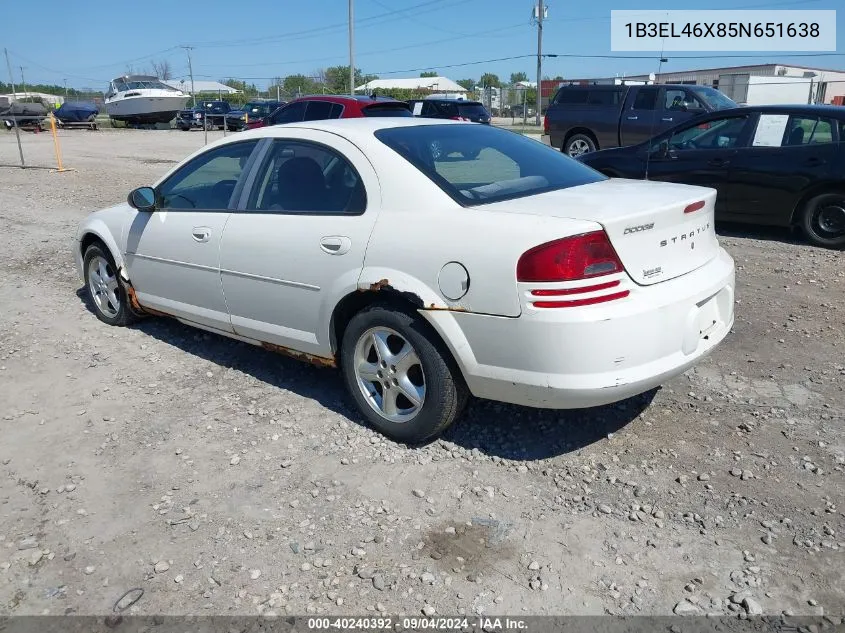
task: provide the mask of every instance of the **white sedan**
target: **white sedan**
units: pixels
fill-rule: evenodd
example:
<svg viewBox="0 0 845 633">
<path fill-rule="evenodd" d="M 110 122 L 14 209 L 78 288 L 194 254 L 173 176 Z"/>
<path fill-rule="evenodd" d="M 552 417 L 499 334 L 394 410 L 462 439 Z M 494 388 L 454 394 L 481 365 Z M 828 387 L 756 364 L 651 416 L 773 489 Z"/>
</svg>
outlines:
<svg viewBox="0 0 845 633">
<path fill-rule="evenodd" d="M 90 214 L 79 227 L 74 255 L 99 320 L 123 326 L 147 314 L 172 316 L 187 324 L 322 365 L 337 367 L 363 416 L 382 432 L 401 441 L 420 442 L 436 436 L 456 420 L 470 395 L 543 408 L 582 408 L 610 403 L 647 391 L 688 369 L 724 339 L 734 321 L 734 261 L 717 243 L 713 225 L 715 191 L 694 186 L 611 179 L 527 137 L 485 125 L 418 119 L 367 118 L 303 123 L 262 128 L 220 140 L 191 155 L 153 186 L 132 190 L 126 203 Z"/>
</svg>

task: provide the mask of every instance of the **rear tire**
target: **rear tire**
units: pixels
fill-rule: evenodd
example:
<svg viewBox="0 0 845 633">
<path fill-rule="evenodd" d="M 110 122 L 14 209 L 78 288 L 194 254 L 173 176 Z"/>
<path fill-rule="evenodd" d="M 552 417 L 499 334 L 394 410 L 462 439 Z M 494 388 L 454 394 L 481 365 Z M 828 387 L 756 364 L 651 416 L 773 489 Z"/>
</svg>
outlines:
<svg viewBox="0 0 845 633">
<path fill-rule="evenodd" d="M 814 197 L 805 204 L 801 217 L 801 227 L 810 242 L 815 245 L 830 248 L 845 248 L 845 192 L 829 192 Z"/>
<path fill-rule="evenodd" d="M 124 326 L 129 325 L 139 320 L 140 316 L 131 309 L 125 288 L 119 276 L 111 254 L 105 248 L 98 244 L 92 244 L 85 252 L 83 260 L 83 270 L 85 275 L 86 289 L 98 319 L 109 325 L 118 326 Z"/>
<path fill-rule="evenodd" d="M 568 156 L 573 157 L 596 151 L 597 147 L 596 143 L 590 136 L 583 134 L 574 134 L 566 140 L 563 150 Z"/>
<path fill-rule="evenodd" d="M 379 303 L 365 308 L 351 319 L 343 335 L 340 358 L 342 375 L 347 388 L 359 410 L 371 425 L 385 435 L 397 441 L 413 444 L 425 442 L 439 435 L 457 419 L 466 404 L 469 394 L 461 375 L 441 341 L 422 318 L 391 304 Z"/>
</svg>

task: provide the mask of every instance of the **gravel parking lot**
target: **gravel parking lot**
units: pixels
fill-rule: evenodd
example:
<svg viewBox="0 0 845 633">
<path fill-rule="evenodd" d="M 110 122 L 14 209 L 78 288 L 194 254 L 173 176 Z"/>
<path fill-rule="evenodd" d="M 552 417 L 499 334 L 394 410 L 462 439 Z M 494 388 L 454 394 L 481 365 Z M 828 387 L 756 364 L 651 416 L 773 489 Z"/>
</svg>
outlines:
<svg viewBox="0 0 845 633">
<path fill-rule="evenodd" d="M 553 413 L 477 400 L 442 440 L 415 449 L 392 443 L 360 423 L 335 374 L 157 317 L 128 329 L 110 328 L 93 317 L 70 255 L 77 223 L 89 212 L 124 200 L 130 188 L 150 183 L 203 142 L 203 132 L 102 130 L 60 132 L 67 173 L 0 167 L 0 499 L 0 614 L 106 614 L 124 591 L 137 586 L 146 592 L 132 610 L 143 614 L 433 614 L 731 614 L 779 613 L 845 615 L 845 417 L 845 271 L 842 253 L 810 247 L 786 232 L 723 228 L 721 241 L 738 263 L 737 322 L 726 342 L 696 368 L 651 394 L 599 409 Z M 53 165 L 51 136 L 23 134 L 28 163 Z M 14 134 L 0 133 L 0 164 L 17 163 Z"/>
</svg>

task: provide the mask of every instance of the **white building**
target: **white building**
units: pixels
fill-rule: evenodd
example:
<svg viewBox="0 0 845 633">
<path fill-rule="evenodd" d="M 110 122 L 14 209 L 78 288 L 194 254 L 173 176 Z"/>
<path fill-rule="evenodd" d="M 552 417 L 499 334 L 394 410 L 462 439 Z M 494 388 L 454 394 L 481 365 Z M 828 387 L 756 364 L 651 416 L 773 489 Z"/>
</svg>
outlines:
<svg viewBox="0 0 845 633">
<path fill-rule="evenodd" d="M 437 93 L 466 93 L 467 90 L 454 81 L 445 77 L 418 77 L 414 78 L 376 79 L 355 88 L 356 92 L 370 93 L 374 90 L 404 89 L 415 90 L 426 90 Z"/>
<path fill-rule="evenodd" d="M 770 85 L 772 94 L 779 92 L 790 93 L 789 100 L 794 101 L 792 95 L 797 90 L 795 85 L 801 82 L 806 89 L 806 98 L 801 102 L 806 103 L 831 104 L 836 96 L 845 96 L 845 71 L 773 63 L 756 65 L 662 72 L 656 75 L 654 83 L 702 85 L 717 88 L 739 104 L 749 102 L 749 85 L 755 86 Z M 566 80 L 565 84 L 582 84 L 645 83 L 650 81 L 649 74 L 643 75 L 626 75 L 609 78 Z M 769 78 L 767 81 L 758 78 Z M 778 99 L 775 103 L 783 102 Z"/>
</svg>

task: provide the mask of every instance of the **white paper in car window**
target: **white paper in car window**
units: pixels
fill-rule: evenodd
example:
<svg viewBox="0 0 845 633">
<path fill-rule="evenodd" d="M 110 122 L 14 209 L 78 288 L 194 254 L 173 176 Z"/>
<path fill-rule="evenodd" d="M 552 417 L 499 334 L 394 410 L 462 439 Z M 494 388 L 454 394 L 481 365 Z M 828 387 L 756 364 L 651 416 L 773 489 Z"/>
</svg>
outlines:
<svg viewBox="0 0 845 633">
<path fill-rule="evenodd" d="M 779 147 L 781 146 L 789 115 L 775 114 L 761 114 L 753 141 L 752 146 L 758 146 Z"/>
<path fill-rule="evenodd" d="M 422 102 L 417 102 L 413 104 L 413 115 L 418 117 L 421 113 L 422 107 Z"/>
</svg>

